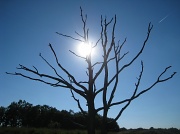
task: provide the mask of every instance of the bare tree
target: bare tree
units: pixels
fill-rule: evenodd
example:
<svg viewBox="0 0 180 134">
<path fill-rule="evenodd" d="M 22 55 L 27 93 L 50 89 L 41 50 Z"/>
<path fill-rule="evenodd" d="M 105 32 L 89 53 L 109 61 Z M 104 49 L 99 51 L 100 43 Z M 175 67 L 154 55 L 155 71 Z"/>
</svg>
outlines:
<svg viewBox="0 0 180 134">
<path fill-rule="evenodd" d="M 177 72 L 172 73 L 169 77 L 162 78 L 162 74 L 163 76 L 171 66 L 167 67 L 164 71 L 161 72 L 154 82 L 150 86 L 143 90 L 137 92 L 139 87 L 144 69 L 143 61 L 141 61 L 141 69 L 140 74 L 135 84 L 135 88 L 133 93 L 131 97 L 123 100 L 115 102 L 113 100 L 117 89 L 118 91 L 119 74 L 131 65 L 136 61 L 143 51 L 149 38 L 153 25 L 149 22 L 146 38 L 141 48 L 137 54 L 127 63 L 122 66 L 119 65 L 122 60 L 129 52 L 122 53 L 122 49 L 125 44 L 126 38 L 121 44 L 120 41 L 116 42 L 115 37 L 116 15 L 109 21 L 101 16 L 101 26 L 100 36 L 94 46 L 91 45 L 92 48 L 99 46 L 102 48 L 102 60 L 93 62 L 92 61 L 91 53 L 84 57 L 70 50 L 70 52 L 79 58 L 84 59 L 87 64 L 87 71 L 88 79 L 85 81 L 79 81 L 65 68 L 63 66 L 59 61 L 57 57 L 56 53 L 51 44 L 49 46 L 55 58 L 55 60 L 59 68 L 54 68 L 51 63 L 44 58 L 41 54 L 39 55 L 51 69 L 55 72 L 56 76 L 49 75 L 45 73 L 40 73 L 38 69 L 33 65 L 33 69 L 26 67 L 23 65 L 19 64 L 18 70 L 22 70 L 36 75 L 38 77 L 32 77 L 19 72 L 11 73 L 5 72 L 8 74 L 14 75 L 18 75 L 26 78 L 32 80 L 38 81 L 49 85 L 55 87 L 61 87 L 66 88 L 70 90 L 73 98 L 77 103 L 80 110 L 87 118 L 87 123 L 88 121 L 87 128 L 88 134 L 95 134 L 95 117 L 98 112 L 103 111 L 102 127 L 101 134 L 107 134 L 108 123 L 112 123 L 107 121 L 107 116 L 110 108 L 114 106 L 123 104 L 122 108 L 114 119 L 113 121 L 117 121 L 124 111 L 129 105 L 132 101 L 148 91 L 152 88 L 159 83 L 164 82 L 172 78 Z M 75 33 L 81 38 L 78 38 L 57 32 L 55 32 L 61 36 L 73 39 L 73 40 L 85 43 L 89 43 L 89 30 L 86 25 L 87 25 L 87 15 L 83 15 L 82 9 L 80 7 L 81 14 L 81 18 L 83 25 L 83 33 L 82 35 L 77 32 Z M 87 102 L 88 111 L 86 113 L 81 105 L 80 100 L 75 97 L 74 92 L 84 98 Z M 102 95 L 103 105 L 97 108 L 95 106 L 95 99 L 98 95 Z M 104 78 L 102 81 L 102 85 L 97 86 L 101 88 L 97 88 L 96 83 L 97 79 L 103 74 Z M 109 64 L 113 63 L 115 72 L 110 78 Z M 107 31 L 108 27 L 112 24 L 112 32 L 110 36 L 108 36 Z M 59 69 L 65 73 L 68 77 L 64 77 L 58 73 L 57 69 Z M 106 93 L 110 90 L 110 96 Z M 109 87 L 113 84 L 113 86 Z"/>
</svg>

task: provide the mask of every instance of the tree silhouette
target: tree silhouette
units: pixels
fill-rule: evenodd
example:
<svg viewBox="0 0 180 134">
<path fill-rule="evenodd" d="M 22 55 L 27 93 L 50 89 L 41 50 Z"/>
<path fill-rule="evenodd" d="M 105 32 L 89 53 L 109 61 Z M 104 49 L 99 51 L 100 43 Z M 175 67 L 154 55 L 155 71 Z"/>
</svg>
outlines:
<svg viewBox="0 0 180 134">
<path fill-rule="evenodd" d="M 148 87 L 137 93 L 139 87 L 144 69 L 143 61 L 141 61 L 141 69 L 140 74 L 135 84 L 135 88 L 133 93 L 131 97 L 123 100 L 115 102 L 113 100 L 117 89 L 118 91 L 119 74 L 123 72 L 127 68 L 133 64 L 139 57 L 143 51 L 149 38 L 153 25 L 149 23 L 147 31 L 147 35 L 143 43 L 141 48 L 138 52 L 130 61 L 125 64 L 120 66 L 122 59 L 130 52 L 122 53 L 123 46 L 125 45 L 126 39 L 121 43 L 116 41 L 115 39 L 116 19 L 116 15 L 109 21 L 101 16 L 101 22 L 100 28 L 101 26 L 100 36 L 94 46 L 90 46 L 93 48 L 100 46 L 103 52 L 98 54 L 102 55 L 101 61 L 92 62 L 92 57 L 91 53 L 88 55 L 83 57 L 74 52 L 70 50 L 71 53 L 80 58 L 84 60 L 87 64 L 87 72 L 88 79 L 85 81 L 79 81 L 60 63 L 53 46 L 49 44 L 50 49 L 54 56 L 56 62 L 59 68 L 53 67 L 49 61 L 44 58 L 41 54 L 39 55 L 51 69 L 55 72 L 56 76 L 49 75 L 45 73 L 40 73 L 38 69 L 34 65 L 32 69 L 27 67 L 23 65 L 19 64 L 18 70 L 22 70 L 36 75 L 38 77 L 32 77 L 23 73 L 19 72 L 11 73 L 6 73 L 13 75 L 18 75 L 26 78 L 44 83 L 54 87 L 61 87 L 66 88 L 70 90 L 73 98 L 77 103 L 80 110 L 87 119 L 87 128 L 88 134 L 95 134 L 95 118 L 98 112 L 103 111 L 101 129 L 102 127 L 101 133 L 106 134 L 108 127 L 108 123 L 112 123 L 116 121 L 122 114 L 132 101 L 148 91 L 152 88 L 159 83 L 164 82 L 170 79 L 174 76 L 176 72 L 172 73 L 169 77 L 162 77 L 167 71 L 171 66 L 167 67 L 164 71 L 162 71 L 156 79 L 154 83 L 153 83 Z M 83 26 L 83 33 L 82 35 L 77 32 L 75 33 L 80 37 L 78 38 L 57 32 L 55 32 L 61 36 L 66 37 L 76 41 L 89 44 L 89 30 L 87 27 L 87 15 L 83 15 L 82 9 L 80 7 L 81 18 Z M 107 118 L 108 113 L 110 108 L 117 105 L 120 105 L 123 104 L 122 108 L 114 119 L 109 121 Z M 84 98 L 87 102 L 88 111 L 86 113 L 81 105 L 80 100 L 76 98 L 74 92 Z M 98 95 L 102 95 L 103 106 L 96 108 L 95 105 L 95 99 Z M 100 81 L 102 85 L 97 86 L 101 88 L 97 88 L 96 83 L 97 79 L 99 79 L 104 74 L 104 78 Z M 68 77 L 64 77 L 58 73 L 58 69 L 64 72 Z M 111 35 L 107 34 L 107 30 L 112 24 Z M 110 75 L 110 69 L 114 69 L 115 73 Z M 110 68 L 110 64 L 114 64 L 114 68 Z M 110 92 L 110 96 L 108 96 L 107 92 Z"/>
<path fill-rule="evenodd" d="M 82 112 L 75 113 L 74 111 L 70 110 L 69 111 L 63 110 L 60 111 L 55 108 L 51 107 L 47 105 L 42 105 L 44 106 L 38 105 L 34 106 L 31 104 L 25 101 L 20 100 L 17 102 L 13 102 L 7 107 L 0 107 L 0 127 L 8 127 L 6 126 L 15 127 L 22 127 L 41 128 L 56 128 L 70 130 L 80 129 L 84 130 L 86 129 L 87 121 Z M 100 129 L 102 119 L 102 115 L 97 114 L 95 119 L 96 125 L 95 129 Z M 115 131 L 119 130 L 119 127 L 116 121 L 115 123 L 111 123 L 111 124 L 108 128 L 109 131 Z M 109 122 L 110 121 L 114 119 L 108 118 Z"/>
<path fill-rule="evenodd" d="M 5 107 L 2 107 L 1 105 L 0 110 L 0 126 L 5 126 L 5 111 L 6 111 Z"/>
</svg>

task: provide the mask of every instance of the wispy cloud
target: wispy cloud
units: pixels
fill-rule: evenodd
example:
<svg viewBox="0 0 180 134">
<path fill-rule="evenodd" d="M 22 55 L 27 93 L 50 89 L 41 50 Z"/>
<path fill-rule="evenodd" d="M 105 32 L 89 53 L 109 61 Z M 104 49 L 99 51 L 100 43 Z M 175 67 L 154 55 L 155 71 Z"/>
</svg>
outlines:
<svg viewBox="0 0 180 134">
<path fill-rule="evenodd" d="M 167 15 L 158 22 L 160 23 L 166 19 L 169 15 L 170 14 Z"/>
</svg>

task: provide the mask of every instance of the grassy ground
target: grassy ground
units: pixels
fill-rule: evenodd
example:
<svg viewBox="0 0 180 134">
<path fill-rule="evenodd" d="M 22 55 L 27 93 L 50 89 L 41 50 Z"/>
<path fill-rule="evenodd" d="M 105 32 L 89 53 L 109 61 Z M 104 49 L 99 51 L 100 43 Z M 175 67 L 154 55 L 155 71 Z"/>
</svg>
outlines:
<svg viewBox="0 0 180 134">
<path fill-rule="evenodd" d="M 12 128 L 9 127 L 5 128 L 0 128 L 0 134 L 86 134 L 88 133 L 84 130 L 69 130 L 55 129 L 39 128 Z M 97 134 L 99 134 L 101 133 L 97 131 Z"/>
<path fill-rule="evenodd" d="M 7 127 L 9 128 L 0 128 L 0 134 L 87 134 L 87 132 L 83 130 L 65 130 L 57 129 L 53 129 L 41 128 L 43 129 L 37 128 L 39 129 L 35 128 L 13 128 Z M 145 130 L 131 130 L 119 132 L 110 132 L 107 134 L 180 134 L 180 130 L 170 129 L 155 129 L 151 130 L 147 129 L 149 130 L 143 129 Z M 96 134 L 100 134 L 100 131 L 97 131 Z"/>
<path fill-rule="evenodd" d="M 68 130 L 54 129 L 38 128 L 39 129 L 35 128 L 0 128 L 0 134 L 86 134 L 86 131 L 76 130 Z"/>
<path fill-rule="evenodd" d="M 0 128 L 0 134 L 86 134 L 88 133 L 84 130 L 69 130 L 55 129 L 39 128 L 12 128 L 9 127 L 5 128 Z M 110 132 L 110 133 L 107 134 L 118 134 L 120 133 L 115 133 Z M 100 134 L 100 131 L 96 131 L 97 134 Z"/>
</svg>

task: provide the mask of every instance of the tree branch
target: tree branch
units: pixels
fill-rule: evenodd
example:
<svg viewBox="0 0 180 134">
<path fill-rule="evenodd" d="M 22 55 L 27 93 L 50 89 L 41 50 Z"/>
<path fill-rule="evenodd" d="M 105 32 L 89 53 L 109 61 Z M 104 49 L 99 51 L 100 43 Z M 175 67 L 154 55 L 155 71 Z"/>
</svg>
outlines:
<svg viewBox="0 0 180 134">
<path fill-rule="evenodd" d="M 139 86 L 143 71 L 143 62 L 142 64 L 142 70 L 138 79 L 138 81 L 136 85 L 135 83 L 136 88 L 131 98 L 127 99 L 117 102 L 111 103 L 109 107 L 109 108 L 113 106 L 118 105 L 125 103 L 126 103 L 128 104 L 125 105 L 124 109 L 126 109 L 127 106 L 126 106 L 127 105 L 130 105 L 127 103 L 129 103 L 131 103 L 131 101 L 137 98 L 141 95 L 145 93 L 151 89 L 156 85 L 159 83 L 164 82 L 172 78 L 173 78 L 176 73 L 177 72 L 172 73 L 171 76 L 167 77 L 163 79 L 161 79 L 162 75 L 166 73 L 166 71 L 172 66 L 170 66 L 166 68 L 165 69 L 158 77 L 156 81 L 150 86 L 147 88 L 143 90 L 137 94 L 136 93 Z M 96 108 L 96 112 L 98 112 L 104 109 L 104 107 L 101 107 L 97 109 Z"/>
<path fill-rule="evenodd" d="M 51 44 L 49 44 L 50 47 L 55 57 L 56 61 L 56 62 L 61 69 L 61 70 L 65 72 L 68 76 L 69 77 L 74 81 L 72 82 L 81 88 L 86 92 L 87 92 L 87 88 L 79 83 L 78 83 L 74 77 L 75 76 L 73 76 L 64 68 L 62 66 L 59 62 L 55 52 Z"/>
<path fill-rule="evenodd" d="M 171 67 L 167 67 L 158 77 L 157 79 L 152 85 L 147 88 L 143 90 L 132 98 L 131 99 L 135 99 L 146 92 L 153 88 L 157 83 L 158 85 L 158 83 L 166 81 L 172 78 L 173 78 L 173 76 L 177 73 L 175 72 L 170 76 L 166 78 L 160 80 L 160 77 Z M 119 102 L 113 103 L 112 102 L 111 106 L 117 105 L 130 101 L 130 99 L 125 99 L 125 100 Z"/>
<path fill-rule="evenodd" d="M 69 38 L 70 38 L 77 41 L 84 42 L 86 42 L 80 39 L 75 38 L 71 36 L 67 35 L 57 32 L 56 33 L 56 34 Z"/>
<path fill-rule="evenodd" d="M 24 74 L 15 72 L 16 73 L 10 73 L 6 72 L 6 74 L 14 75 L 18 75 L 24 77 L 24 78 L 28 78 L 28 79 L 41 82 L 49 85 L 55 87 L 59 87 L 57 86 L 61 87 L 68 88 L 67 85 L 59 85 L 59 82 L 55 83 L 56 84 L 48 82 L 47 82 L 43 80 L 37 78 L 33 78 L 25 75 Z"/>
<path fill-rule="evenodd" d="M 85 15 L 85 18 L 84 18 L 81 6 L 80 8 L 81 12 L 81 18 L 83 23 L 83 27 L 84 37 L 83 36 L 84 42 L 87 42 L 88 36 L 88 29 L 86 32 L 86 25 L 87 15 Z"/>
<path fill-rule="evenodd" d="M 107 63 L 108 58 L 114 44 L 114 39 L 115 39 L 114 35 L 116 22 L 116 17 L 115 15 L 114 25 L 113 23 L 112 38 L 111 43 L 109 49 L 108 47 L 108 51 L 107 48 L 106 48 L 108 40 L 106 39 L 108 39 L 107 36 L 107 26 L 112 22 L 113 18 L 107 23 L 105 18 L 105 21 L 104 19 L 105 24 L 104 25 L 106 26 L 103 26 L 102 21 L 103 23 L 102 15 L 101 18 L 101 25 L 102 29 L 101 34 L 101 42 L 104 54 L 103 58 L 104 56 L 104 60 L 103 63 L 100 68 L 101 69 L 99 69 L 94 77 L 93 81 L 95 81 L 97 78 L 101 73 L 103 69 Z M 105 42 L 103 38 L 103 33 L 104 31 L 104 34 Z M 107 53 L 106 51 L 107 49 Z"/>
<path fill-rule="evenodd" d="M 115 77 L 111 77 L 113 78 L 109 81 L 108 85 L 109 85 L 113 82 L 117 75 L 120 75 L 118 74 L 126 68 L 130 66 L 140 55 L 143 51 L 146 45 L 147 40 L 148 41 L 151 31 L 153 27 L 153 24 L 152 26 L 150 22 L 148 28 L 147 36 L 144 42 L 142 47 L 135 57 L 127 64 L 124 65 L 114 76 Z"/>
<path fill-rule="evenodd" d="M 69 51 L 76 56 L 85 60 L 86 60 L 86 58 L 78 55 L 74 52 L 70 50 Z"/>
<path fill-rule="evenodd" d="M 64 81 L 68 82 L 63 78 L 63 77 L 59 75 L 54 67 L 41 55 L 41 53 L 38 55 L 52 68 L 57 76 Z"/>
<path fill-rule="evenodd" d="M 72 90 L 70 90 L 73 98 L 77 103 L 78 105 L 78 107 L 83 114 L 85 116 L 86 116 L 86 112 L 82 109 L 79 99 L 76 99 Z"/>
<path fill-rule="evenodd" d="M 75 31 L 76 34 L 82 38 L 85 38 L 77 32 Z"/>
<path fill-rule="evenodd" d="M 30 72 L 42 78 L 44 77 L 45 78 L 52 79 L 50 80 L 54 80 L 56 81 L 55 85 L 54 83 L 47 82 L 41 79 L 37 78 L 33 78 L 29 76 L 23 75 L 25 74 L 14 72 L 16 73 L 10 73 L 6 72 L 6 74 L 17 75 L 22 76 L 22 77 L 37 81 L 42 82 L 49 85 L 57 87 L 58 86 L 71 89 L 77 93 L 85 98 L 86 98 L 86 96 L 84 92 L 80 90 L 77 89 L 69 83 L 68 82 L 56 77 L 51 76 L 46 74 L 41 74 L 37 71 L 35 71 L 24 66 L 20 64 L 18 65 L 21 66 L 16 68 L 18 69 L 20 69 L 24 70 L 28 72 Z M 60 83 L 62 84 L 59 84 Z"/>
<path fill-rule="evenodd" d="M 143 63 L 141 60 L 141 70 L 138 80 L 137 85 L 135 82 L 135 88 L 134 92 L 132 96 L 129 100 L 127 104 L 122 108 L 116 117 L 116 119 L 115 117 L 113 121 L 117 121 L 118 119 L 122 114 L 125 109 L 129 106 L 131 102 L 134 98 L 137 92 L 142 76 L 143 72 L 144 65 L 143 67 Z M 110 121 L 109 123 L 111 123 Z"/>
<path fill-rule="evenodd" d="M 116 91 L 119 79 L 119 78 L 118 74 L 115 79 L 115 83 L 112 91 L 108 102 L 108 109 L 114 97 L 114 95 Z M 116 72 L 118 72 L 119 68 L 119 62 L 118 55 L 120 55 L 120 51 L 122 47 L 120 47 L 119 51 L 117 51 L 118 49 L 117 50 L 114 44 L 114 48 L 115 62 L 116 68 Z"/>
</svg>

